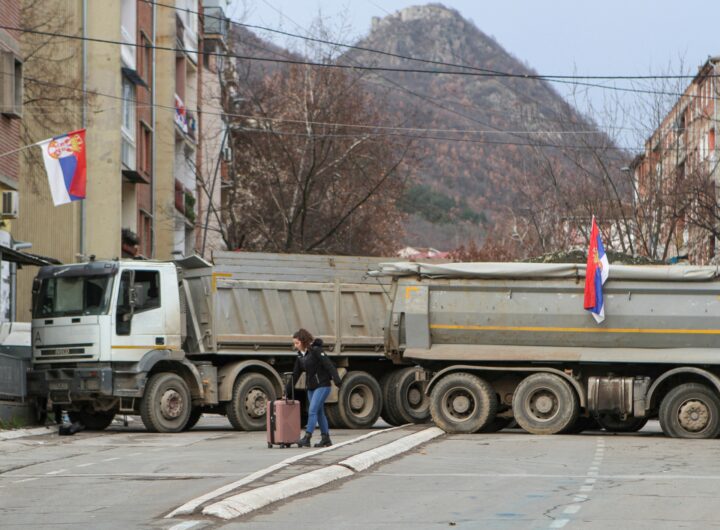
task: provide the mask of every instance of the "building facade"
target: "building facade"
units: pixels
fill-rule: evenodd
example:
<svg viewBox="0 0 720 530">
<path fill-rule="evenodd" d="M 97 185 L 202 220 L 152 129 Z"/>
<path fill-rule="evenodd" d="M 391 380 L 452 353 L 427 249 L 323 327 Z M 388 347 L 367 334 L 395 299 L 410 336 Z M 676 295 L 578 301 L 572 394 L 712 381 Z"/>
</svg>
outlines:
<svg viewBox="0 0 720 530">
<path fill-rule="evenodd" d="M 43 20 L 42 13 L 33 13 L 33 9 L 55 14 L 42 30 L 81 38 L 52 37 L 50 45 L 31 35 L 23 35 L 23 52 L 31 52 L 33 59 L 25 63 L 26 76 L 34 80 L 31 88 L 37 96 L 25 111 L 32 116 L 24 126 L 24 143 L 28 144 L 81 128 L 86 128 L 87 191 L 85 200 L 57 207 L 52 206 L 39 150 L 30 150 L 21 159 L 21 205 L 34 213 L 27 219 L 18 219 L 18 239 L 33 241 L 33 251 L 68 263 L 87 259 L 93 255 L 98 259 L 129 257 L 165 259 L 195 253 L 195 227 L 196 177 L 201 136 L 195 110 L 200 100 L 201 71 L 197 53 L 202 44 L 201 7 L 196 0 L 171 0 L 163 5 L 137 0 L 50 0 L 40 3 L 22 0 L 30 20 Z M 34 270 L 18 276 L 18 293 L 24 293 L 19 321 L 29 318 L 31 284 Z"/>
<path fill-rule="evenodd" d="M 697 74 L 656 130 L 645 143 L 644 153 L 635 158 L 632 164 L 637 200 L 645 217 L 641 221 L 638 236 L 648 241 L 650 246 L 658 249 L 657 255 L 670 262 L 687 261 L 696 264 L 708 264 L 717 256 L 718 244 L 715 234 L 720 233 L 720 199 L 717 190 L 720 175 L 716 132 L 720 117 L 718 106 L 719 93 L 717 76 L 720 71 L 720 56 L 708 59 L 699 69 Z"/>
</svg>

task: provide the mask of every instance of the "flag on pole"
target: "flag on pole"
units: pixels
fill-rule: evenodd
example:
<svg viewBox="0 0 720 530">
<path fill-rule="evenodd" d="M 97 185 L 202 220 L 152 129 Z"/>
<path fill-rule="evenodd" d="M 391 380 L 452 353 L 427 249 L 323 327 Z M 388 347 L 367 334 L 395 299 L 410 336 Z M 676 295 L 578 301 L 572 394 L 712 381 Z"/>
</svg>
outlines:
<svg viewBox="0 0 720 530">
<path fill-rule="evenodd" d="M 592 315 L 598 323 L 602 323 L 605 317 L 604 308 L 604 301 L 602 288 L 609 275 L 609 262 L 605 252 L 604 246 L 594 216 L 593 216 L 587 261 L 584 297 L 584 308 L 590 311 Z"/>
<path fill-rule="evenodd" d="M 42 151 L 44 163 L 53 200 L 55 207 L 73 201 L 85 199 L 86 195 L 86 165 L 85 128 L 72 132 L 51 138 L 38 143 Z"/>
</svg>

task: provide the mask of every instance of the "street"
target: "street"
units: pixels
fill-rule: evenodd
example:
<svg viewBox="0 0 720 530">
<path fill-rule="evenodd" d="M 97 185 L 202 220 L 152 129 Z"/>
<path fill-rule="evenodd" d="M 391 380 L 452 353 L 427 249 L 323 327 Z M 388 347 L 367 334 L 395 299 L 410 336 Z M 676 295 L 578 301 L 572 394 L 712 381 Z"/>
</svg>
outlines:
<svg viewBox="0 0 720 530">
<path fill-rule="evenodd" d="M 0 442 L 0 510 L 3 528 L 238 528 L 247 526 L 265 528 L 306 527 L 320 522 L 330 528 L 456 527 L 475 528 L 698 528 L 720 527 L 713 500 L 720 478 L 717 441 L 672 440 L 662 435 L 655 421 L 636 435 L 611 435 L 597 430 L 574 436 L 533 436 L 515 428 L 498 434 L 444 435 L 405 454 L 344 479 L 234 519 L 224 520 L 202 513 L 200 507 L 190 514 L 164 517 L 187 502 L 279 462 L 311 450 L 267 448 L 264 433 L 233 432 L 223 417 L 205 416 L 193 431 L 175 435 L 146 433 L 136 420 L 127 427 L 116 424 L 103 433 L 82 432 L 69 438 L 50 434 Z M 419 425 L 390 430 L 378 424 L 374 430 L 333 432 L 337 448 L 299 461 L 294 467 L 275 471 L 243 488 L 250 489 L 327 466 L 349 456 L 427 428 Z M 345 446 L 341 443 L 362 438 Z"/>
</svg>

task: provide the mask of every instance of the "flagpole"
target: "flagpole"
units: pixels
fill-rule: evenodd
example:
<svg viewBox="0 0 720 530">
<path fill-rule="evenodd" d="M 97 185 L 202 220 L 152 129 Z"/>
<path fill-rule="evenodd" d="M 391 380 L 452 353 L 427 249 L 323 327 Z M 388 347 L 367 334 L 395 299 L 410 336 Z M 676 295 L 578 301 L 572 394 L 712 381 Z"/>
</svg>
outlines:
<svg viewBox="0 0 720 530">
<path fill-rule="evenodd" d="M 87 41 L 88 33 L 87 29 L 88 13 L 88 5 L 87 0 L 83 0 L 82 5 L 82 23 L 83 27 L 82 56 L 82 128 L 86 130 L 87 122 Z M 79 252 L 81 256 L 81 260 L 85 261 L 86 247 L 86 236 L 85 232 L 86 220 L 86 209 L 85 202 L 83 199 L 80 203 Z"/>
<path fill-rule="evenodd" d="M 44 141 L 40 141 L 35 143 L 18 148 L 4 153 L 0 153 L 0 158 L 13 154 L 39 145 Z"/>
</svg>

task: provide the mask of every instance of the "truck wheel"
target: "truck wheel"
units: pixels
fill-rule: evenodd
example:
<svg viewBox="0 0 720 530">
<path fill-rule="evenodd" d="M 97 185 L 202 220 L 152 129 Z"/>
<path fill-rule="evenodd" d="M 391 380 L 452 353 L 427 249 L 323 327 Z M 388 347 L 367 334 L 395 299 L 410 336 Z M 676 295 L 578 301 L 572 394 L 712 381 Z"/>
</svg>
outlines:
<svg viewBox="0 0 720 530">
<path fill-rule="evenodd" d="M 659 417 L 661 428 L 666 435 L 677 438 L 711 439 L 720 436 L 720 400 L 715 392 L 705 385 L 696 383 L 686 383 L 673 388 L 662 400 L 659 411 Z"/>
<path fill-rule="evenodd" d="M 340 415 L 339 410 L 337 403 L 330 404 L 325 404 L 325 411 L 330 427 L 336 429 L 344 429 L 348 428 L 344 423 Z"/>
<path fill-rule="evenodd" d="M 86 430 L 93 431 L 102 431 L 110 425 L 115 416 L 115 411 L 96 412 L 86 411 L 68 411 L 68 415 L 72 423 L 79 422 L 84 426 Z"/>
<path fill-rule="evenodd" d="M 543 373 L 535 373 L 523 379 L 514 392 L 512 403 L 514 416 L 519 425 L 528 432 L 535 434 L 555 434 L 563 432 L 574 424 L 579 414 L 579 405 L 576 393 L 566 381 L 555 374 Z"/>
<path fill-rule="evenodd" d="M 390 425 L 397 426 L 408 422 L 411 420 L 405 420 L 401 415 L 399 410 L 400 408 L 395 397 L 396 384 L 398 371 L 393 371 L 383 375 L 380 382 L 382 393 L 382 403 L 383 403 L 381 415 L 384 421 Z"/>
<path fill-rule="evenodd" d="M 409 422 L 416 423 L 424 423 L 428 421 L 430 417 L 430 412 L 429 397 L 425 395 L 423 387 L 421 383 L 415 380 L 416 367 L 409 367 L 399 371 L 394 380 L 394 402 L 399 405 L 400 413 L 401 417 Z"/>
<path fill-rule="evenodd" d="M 612 413 L 600 414 L 596 422 L 604 429 L 609 432 L 620 433 L 638 432 L 645 426 L 648 421 L 648 418 L 640 417 L 629 417 L 624 420 L 617 414 Z"/>
<path fill-rule="evenodd" d="M 379 384 L 370 374 L 360 371 L 354 371 L 346 374 L 343 379 L 339 392 L 338 407 L 340 416 L 343 422 L 348 428 L 355 429 L 369 428 L 378 420 L 382 406 L 382 392 Z"/>
<path fill-rule="evenodd" d="M 270 380 L 262 374 L 250 372 L 240 375 L 233 386 L 232 398 L 226 408 L 228 418 L 235 430 L 255 431 L 264 430 L 266 426 L 266 413 L 268 403 L 276 399 L 275 389 Z"/>
<path fill-rule="evenodd" d="M 497 397 L 492 387 L 484 380 L 474 375 L 467 373 L 452 373 L 442 378 L 432 390 L 430 398 L 430 410 L 431 416 L 436 425 L 448 433 L 471 433 L 479 431 L 489 425 L 494 420 L 497 407 Z"/>
<path fill-rule="evenodd" d="M 196 425 L 203 413 L 201 407 L 193 407 L 191 411 L 187 422 L 183 430 L 186 431 L 190 430 Z"/>
<path fill-rule="evenodd" d="M 152 376 L 147 385 L 141 402 L 140 411 L 143 423 L 148 431 L 166 433 L 182 431 L 189 417 L 191 410 L 191 398 L 188 386 L 182 377 L 174 373 L 159 373 Z"/>
</svg>

